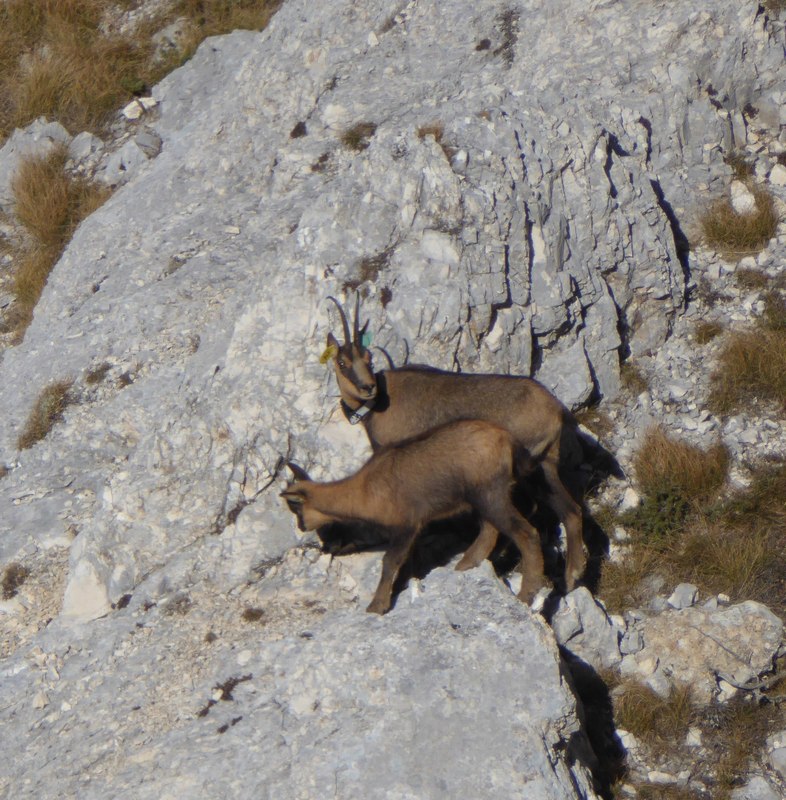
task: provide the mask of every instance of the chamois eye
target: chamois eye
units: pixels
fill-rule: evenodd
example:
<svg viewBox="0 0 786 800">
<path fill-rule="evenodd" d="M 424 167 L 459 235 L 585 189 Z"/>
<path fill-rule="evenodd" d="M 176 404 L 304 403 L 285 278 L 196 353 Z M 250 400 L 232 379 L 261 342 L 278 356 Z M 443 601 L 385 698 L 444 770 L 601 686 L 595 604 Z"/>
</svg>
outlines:
<svg viewBox="0 0 786 800">
<path fill-rule="evenodd" d="M 343 359 L 339 359 L 338 362 L 339 367 L 343 370 L 346 366 L 345 362 Z"/>
</svg>

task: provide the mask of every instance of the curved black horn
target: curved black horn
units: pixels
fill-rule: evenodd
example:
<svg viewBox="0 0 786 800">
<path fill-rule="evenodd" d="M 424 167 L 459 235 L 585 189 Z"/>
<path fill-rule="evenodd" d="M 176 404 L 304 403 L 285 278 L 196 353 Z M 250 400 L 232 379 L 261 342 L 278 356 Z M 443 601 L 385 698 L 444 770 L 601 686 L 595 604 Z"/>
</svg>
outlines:
<svg viewBox="0 0 786 800">
<path fill-rule="evenodd" d="M 356 291 L 356 300 L 354 317 L 353 328 L 353 342 L 357 347 L 361 347 L 361 336 L 358 325 L 359 317 L 359 307 L 360 297 L 359 292 Z"/>
<path fill-rule="evenodd" d="M 340 314 L 342 322 L 344 334 L 344 346 L 349 345 L 351 343 L 349 325 L 344 310 L 337 300 L 332 296 L 328 296 L 328 299 L 334 302 Z"/>
<path fill-rule="evenodd" d="M 292 472 L 295 479 L 298 480 L 310 480 L 308 475 L 303 468 L 294 463 L 290 461 L 285 462 L 289 468 Z"/>
</svg>

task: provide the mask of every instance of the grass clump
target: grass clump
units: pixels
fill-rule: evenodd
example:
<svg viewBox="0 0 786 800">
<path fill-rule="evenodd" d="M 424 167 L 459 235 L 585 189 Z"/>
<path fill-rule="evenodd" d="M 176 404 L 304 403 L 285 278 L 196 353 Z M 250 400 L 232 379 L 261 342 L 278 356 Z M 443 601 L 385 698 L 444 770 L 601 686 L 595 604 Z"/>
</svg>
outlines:
<svg viewBox="0 0 786 800">
<path fill-rule="evenodd" d="M 685 442 L 672 439 L 661 428 L 655 427 L 648 432 L 634 459 L 634 469 L 643 497 L 642 504 L 623 515 L 623 524 L 630 525 L 653 540 L 665 539 L 677 532 L 692 511 L 713 499 L 725 481 L 729 459 L 727 450 L 720 443 L 706 451 Z"/>
<path fill-rule="evenodd" d="M 369 122 L 360 122 L 344 131 L 341 136 L 341 141 L 347 148 L 357 152 L 361 152 L 369 147 L 370 141 L 377 129 L 377 125 Z"/>
<path fill-rule="evenodd" d="M 13 562 L 8 564 L 3 573 L 2 579 L 0 582 L 0 588 L 2 591 L 2 599 L 7 600 L 12 598 L 17 594 L 18 590 L 24 583 L 30 574 L 30 570 L 17 562 Z"/>
<path fill-rule="evenodd" d="M 769 281 L 768 275 L 760 270 L 745 268 L 736 270 L 734 274 L 734 279 L 737 286 L 742 289 L 751 291 L 756 290 L 760 290 L 766 287 Z"/>
<path fill-rule="evenodd" d="M 26 159 L 20 165 L 12 183 L 15 213 L 28 235 L 28 244 L 18 251 L 12 287 L 17 301 L 9 325 L 21 335 L 31 320 L 33 311 L 51 271 L 79 223 L 107 199 L 110 190 L 70 174 L 65 168 L 67 153 L 66 148 L 56 148 L 47 156 Z"/>
<path fill-rule="evenodd" d="M 737 214 L 728 198 L 723 198 L 710 205 L 700 218 L 700 223 L 706 242 L 728 260 L 733 260 L 742 256 L 754 254 L 762 250 L 776 233 L 779 217 L 772 195 L 760 187 L 751 186 L 750 189 L 756 201 L 756 209 L 751 213 Z"/>
<path fill-rule="evenodd" d="M 62 419 L 63 412 L 69 403 L 69 392 L 73 381 L 67 380 L 52 382 L 42 390 L 35 402 L 24 428 L 17 438 L 17 446 L 19 450 L 26 449 L 46 437 L 56 423 Z"/>
<path fill-rule="evenodd" d="M 280 5 L 282 0 L 177 0 L 151 20 L 138 26 L 134 33 L 123 35 L 112 29 L 113 15 L 119 10 L 103 0 L 5 0 L 0 6 L 0 138 L 41 116 L 57 119 L 73 133 L 83 130 L 98 132 L 104 128 L 117 109 L 134 95 L 144 92 L 173 68 L 187 60 L 204 38 L 238 29 L 263 29 Z M 178 49 L 166 58 L 155 58 L 154 34 L 168 24 L 184 18 L 186 22 Z M 118 7 L 130 7 L 129 0 L 119 0 Z"/>
<path fill-rule="evenodd" d="M 696 326 L 694 333 L 695 338 L 697 343 L 701 345 L 707 344 L 718 336 L 723 332 L 723 327 L 720 323 L 712 321 L 701 321 Z"/>
<path fill-rule="evenodd" d="M 683 741 L 696 714 L 690 686 L 674 685 L 667 697 L 662 697 L 645 685 L 631 681 L 623 684 L 612 693 L 615 719 L 618 726 L 630 732 L 640 741 L 653 750 L 656 755 L 663 755 L 673 748 L 675 741 Z"/>
<path fill-rule="evenodd" d="M 144 83 L 152 52 L 151 42 L 131 40 L 105 32 L 102 27 L 107 5 L 99 0 L 7 0 L 0 9 L 0 135 L 5 135 L 15 127 L 24 126 L 39 116 L 54 117 L 72 131 L 85 129 L 96 130 L 106 122 L 109 116 L 130 94 L 126 86 Z"/>
<path fill-rule="evenodd" d="M 718 367 L 712 376 L 709 406 L 714 413 L 723 415 L 734 412 L 755 398 L 778 403 L 782 408 L 786 408 L 786 304 L 780 294 L 774 292 L 766 295 L 764 312 L 754 327 L 748 330 L 737 332 L 730 336 L 719 356 Z"/>
<path fill-rule="evenodd" d="M 450 145 L 444 140 L 444 127 L 442 123 L 437 122 L 419 127 L 417 131 L 418 138 L 422 140 L 429 136 L 433 136 L 436 142 L 440 146 L 448 161 L 451 162 L 458 149 Z"/>
<path fill-rule="evenodd" d="M 627 362 L 621 365 L 620 374 L 622 385 L 633 394 L 638 395 L 645 391 L 649 391 L 649 383 L 646 377 L 639 367 L 631 362 Z"/>
</svg>

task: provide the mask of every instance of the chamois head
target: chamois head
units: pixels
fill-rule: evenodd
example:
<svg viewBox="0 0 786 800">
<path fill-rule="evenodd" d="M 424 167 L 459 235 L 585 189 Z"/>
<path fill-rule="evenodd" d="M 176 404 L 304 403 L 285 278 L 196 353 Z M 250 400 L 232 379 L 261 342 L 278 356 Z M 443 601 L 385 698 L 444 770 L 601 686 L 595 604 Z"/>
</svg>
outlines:
<svg viewBox="0 0 786 800">
<path fill-rule="evenodd" d="M 332 352 L 334 368 L 342 398 L 348 403 L 362 404 L 374 399 L 377 393 L 376 381 L 371 364 L 371 355 L 368 349 L 363 345 L 362 340 L 368 323 L 364 324 L 363 329 L 359 329 L 359 296 L 357 294 L 352 336 L 350 336 L 349 324 L 344 310 L 334 297 L 328 297 L 337 307 L 342 321 L 344 337 L 344 343 L 340 345 L 332 332 L 327 335 L 328 352 Z"/>
<path fill-rule="evenodd" d="M 299 529 L 304 532 L 318 529 L 334 521 L 334 519 L 319 512 L 309 504 L 309 487 L 313 485 L 307 473 L 303 469 L 293 462 L 287 462 L 287 466 L 292 471 L 294 479 L 280 495 L 286 502 L 290 510 L 296 515 Z"/>
</svg>

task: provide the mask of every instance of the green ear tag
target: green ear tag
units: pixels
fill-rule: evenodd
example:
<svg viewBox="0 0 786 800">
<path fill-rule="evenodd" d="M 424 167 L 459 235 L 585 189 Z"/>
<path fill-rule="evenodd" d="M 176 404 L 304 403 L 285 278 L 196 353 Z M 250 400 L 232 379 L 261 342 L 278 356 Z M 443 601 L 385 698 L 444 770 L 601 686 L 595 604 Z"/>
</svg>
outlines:
<svg viewBox="0 0 786 800">
<path fill-rule="evenodd" d="M 320 357 L 320 364 L 326 364 L 338 354 L 338 348 L 334 345 L 329 345 L 324 351 Z"/>
<path fill-rule="evenodd" d="M 367 348 L 371 344 L 373 337 L 371 332 L 367 331 L 362 334 L 361 343 L 362 347 Z"/>
</svg>

